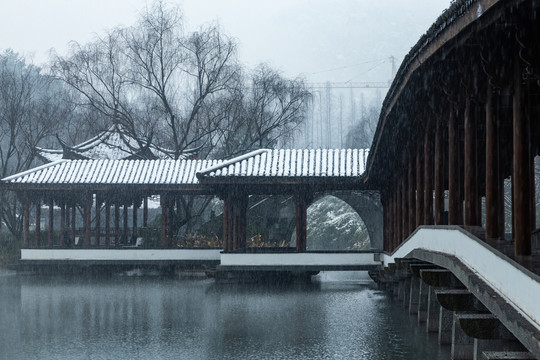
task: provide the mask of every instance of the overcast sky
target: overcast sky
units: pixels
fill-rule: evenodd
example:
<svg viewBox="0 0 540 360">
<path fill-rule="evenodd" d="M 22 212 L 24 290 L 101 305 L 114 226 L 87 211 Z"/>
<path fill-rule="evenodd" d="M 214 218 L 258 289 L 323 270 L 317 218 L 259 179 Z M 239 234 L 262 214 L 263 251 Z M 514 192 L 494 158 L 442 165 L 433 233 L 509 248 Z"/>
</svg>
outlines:
<svg viewBox="0 0 540 360">
<path fill-rule="evenodd" d="M 391 75 L 390 55 L 396 57 L 398 66 L 403 57 L 449 4 L 449 0 L 276 0 L 269 1 L 238 0 L 172 0 L 168 3 L 179 3 L 182 7 L 188 30 L 193 30 L 208 22 L 219 22 L 223 31 L 238 40 L 240 59 L 250 66 L 260 62 L 267 62 L 290 77 L 303 75 L 310 81 L 332 81 L 336 82 L 357 81 L 387 81 Z M 135 22 L 139 12 L 150 2 L 146 0 L 0 0 L 0 51 L 10 48 L 27 56 L 33 56 L 36 65 L 48 60 L 48 51 L 53 48 L 61 54 L 65 54 L 68 42 L 72 40 L 83 43 L 91 40 L 93 36 L 118 25 L 130 25 Z"/>
</svg>

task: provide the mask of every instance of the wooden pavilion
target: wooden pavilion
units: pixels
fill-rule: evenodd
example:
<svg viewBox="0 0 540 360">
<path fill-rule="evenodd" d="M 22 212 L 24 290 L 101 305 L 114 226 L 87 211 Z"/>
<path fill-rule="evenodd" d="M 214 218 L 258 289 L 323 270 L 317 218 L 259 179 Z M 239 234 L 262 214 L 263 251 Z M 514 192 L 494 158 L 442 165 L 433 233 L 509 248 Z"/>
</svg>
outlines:
<svg viewBox="0 0 540 360">
<path fill-rule="evenodd" d="M 2 179 L 1 186 L 5 189 L 15 191 L 23 206 L 24 225 L 23 246 L 38 248 L 66 247 L 73 244 L 68 239 L 81 238 L 83 248 L 108 247 L 128 244 L 121 239 L 122 234 L 128 234 L 128 207 L 136 209 L 143 205 L 143 227 L 147 224 L 148 205 L 145 199 L 153 195 L 159 195 L 162 210 L 161 225 L 161 248 L 167 248 L 172 245 L 171 217 L 174 204 L 171 200 L 180 195 L 216 195 L 224 200 L 224 251 L 232 251 L 246 246 L 246 220 L 249 194 L 288 194 L 296 196 L 296 217 L 297 251 L 306 250 L 306 234 L 307 208 L 315 193 L 333 190 L 357 190 L 362 188 L 360 177 L 364 170 L 368 152 L 362 149 L 332 150 L 275 150 L 261 149 L 227 161 L 217 160 L 60 160 Z M 47 241 L 42 241 L 40 218 L 43 204 L 48 207 Z M 29 223 L 31 206 L 35 209 L 36 226 L 34 241 L 30 239 Z M 53 216 L 55 206 L 60 208 L 59 239 L 55 240 Z M 82 233 L 78 233 L 75 224 L 78 208 L 82 209 L 84 227 Z M 138 226 L 138 211 L 133 211 L 132 228 L 135 233 Z M 123 214 L 122 228 L 119 221 L 121 210 Z"/>
</svg>

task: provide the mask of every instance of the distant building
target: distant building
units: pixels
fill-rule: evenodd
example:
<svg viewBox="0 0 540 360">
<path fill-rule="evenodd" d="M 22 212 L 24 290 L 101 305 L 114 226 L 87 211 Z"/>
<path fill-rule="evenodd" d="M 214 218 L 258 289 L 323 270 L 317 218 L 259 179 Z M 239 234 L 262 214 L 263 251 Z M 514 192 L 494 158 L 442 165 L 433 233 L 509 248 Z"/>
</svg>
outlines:
<svg viewBox="0 0 540 360">
<path fill-rule="evenodd" d="M 74 146 L 69 146 L 59 138 L 58 139 L 62 149 L 52 149 L 36 148 L 39 157 L 46 162 L 53 162 L 61 159 L 82 160 L 145 160 L 174 159 L 175 152 L 169 149 L 165 149 L 151 143 L 151 140 L 146 141 L 133 137 L 125 128 L 117 124 L 112 126 L 107 130 L 84 142 Z M 179 157 L 180 160 L 185 159 L 193 159 L 197 157 L 198 149 L 190 149 L 182 153 Z"/>
</svg>

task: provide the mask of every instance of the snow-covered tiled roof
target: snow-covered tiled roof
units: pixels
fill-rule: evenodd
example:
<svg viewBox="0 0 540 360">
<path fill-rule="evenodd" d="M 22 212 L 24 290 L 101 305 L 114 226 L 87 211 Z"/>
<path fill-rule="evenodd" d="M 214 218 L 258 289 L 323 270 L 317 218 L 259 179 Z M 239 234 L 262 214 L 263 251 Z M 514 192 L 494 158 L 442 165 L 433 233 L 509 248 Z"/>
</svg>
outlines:
<svg viewBox="0 0 540 360">
<path fill-rule="evenodd" d="M 2 179 L 1 183 L 7 188 L 23 190 L 31 188 L 42 189 L 64 189 L 79 185 L 91 187 L 129 185 L 143 185 L 153 189 L 178 188 L 204 190 L 206 184 L 216 184 L 234 182 L 241 179 L 238 183 L 255 185 L 264 183 L 266 178 L 279 183 L 281 178 L 285 183 L 294 178 L 296 182 L 302 182 L 306 179 L 324 183 L 332 179 L 349 179 L 354 183 L 364 171 L 369 150 L 360 149 L 320 150 L 304 150 L 284 149 L 278 150 L 260 149 L 230 160 L 61 160 L 43 165 Z"/>
<path fill-rule="evenodd" d="M 198 180 L 196 176 L 197 171 L 217 164 L 219 160 L 60 160 L 3 179 L 2 182 L 8 184 L 22 184 L 57 185 L 61 184 L 78 185 L 169 185 L 198 185 Z"/>
<path fill-rule="evenodd" d="M 202 178 L 239 177 L 338 177 L 359 177 L 364 172 L 369 150 L 365 149 L 282 149 L 276 150 L 260 149 L 202 170 L 198 176 Z"/>
<path fill-rule="evenodd" d="M 91 159 L 118 160 L 136 157 L 143 149 L 138 141 L 127 131 L 120 125 L 113 125 L 111 128 L 84 142 L 74 146 L 70 147 L 62 143 L 63 149 L 59 150 L 52 149 L 36 148 L 40 156 L 47 161 L 56 161 L 66 158 L 66 151 L 74 155 L 78 159 Z M 173 159 L 174 151 L 165 149 L 152 144 L 150 144 L 148 149 L 156 159 Z M 193 151 L 188 151 L 180 155 L 180 159 L 186 159 L 193 155 Z"/>
</svg>

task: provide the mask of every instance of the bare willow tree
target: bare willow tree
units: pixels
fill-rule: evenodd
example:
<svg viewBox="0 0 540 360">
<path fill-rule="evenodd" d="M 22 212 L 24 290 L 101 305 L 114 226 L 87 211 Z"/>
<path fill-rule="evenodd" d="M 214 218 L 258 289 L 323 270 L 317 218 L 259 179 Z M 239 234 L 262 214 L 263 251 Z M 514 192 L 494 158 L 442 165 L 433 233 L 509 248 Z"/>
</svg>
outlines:
<svg viewBox="0 0 540 360">
<path fill-rule="evenodd" d="M 36 156 L 35 147 L 51 136 L 60 128 L 62 121 L 70 116 L 71 110 L 62 99 L 66 96 L 62 86 L 50 76 L 42 74 L 40 68 L 26 63 L 25 59 L 10 50 L 0 54 L 0 169 L 2 178 L 27 169 L 32 166 Z M 22 228 L 19 206 L 10 192 L 0 192 L 1 219 L 14 235 L 20 235 Z"/>
<path fill-rule="evenodd" d="M 223 115 L 222 124 L 219 128 L 218 138 L 214 140 L 216 144 L 216 153 L 226 157 L 236 155 L 253 149 L 267 147 L 272 148 L 284 143 L 292 137 L 296 129 L 304 120 L 308 101 L 311 95 L 302 79 L 289 80 L 284 78 L 277 72 L 264 64 L 260 64 L 249 77 L 249 84 L 240 91 L 234 90 L 230 96 L 218 106 L 217 110 Z"/>
<path fill-rule="evenodd" d="M 304 108 L 308 94 L 302 81 L 285 79 L 267 66 L 260 65 L 254 72 L 247 72 L 237 60 L 237 44 L 216 25 L 207 25 L 192 33 L 184 33 L 182 15 L 179 8 L 166 6 L 164 1 L 158 0 L 142 12 L 137 23 L 132 27 L 118 28 L 86 45 L 73 43 L 68 57 L 56 56 L 53 67 L 54 74 L 65 82 L 81 101 L 78 105 L 94 110 L 113 123 L 121 123 L 135 138 L 154 141 L 158 145 L 171 149 L 177 159 L 186 149 L 198 148 L 201 156 L 229 157 L 255 147 L 274 146 L 303 120 Z M 176 222 L 178 229 L 202 215 L 210 200 L 197 201 L 190 197 L 178 197 Z"/>
</svg>

